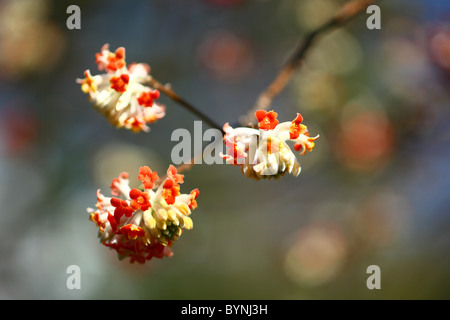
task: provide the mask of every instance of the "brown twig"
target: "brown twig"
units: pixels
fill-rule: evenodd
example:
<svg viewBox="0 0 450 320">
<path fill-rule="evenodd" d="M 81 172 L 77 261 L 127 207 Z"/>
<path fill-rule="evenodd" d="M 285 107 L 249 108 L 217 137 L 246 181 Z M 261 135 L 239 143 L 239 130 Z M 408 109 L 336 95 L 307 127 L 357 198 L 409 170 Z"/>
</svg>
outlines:
<svg viewBox="0 0 450 320">
<path fill-rule="evenodd" d="M 241 124 L 247 126 L 255 126 L 252 121 L 255 111 L 261 109 L 267 109 L 270 105 L 272 101 L 285 87 L 289 81 L 293 73 L 301 64 L 306 53 L 316 39 L 325 32 L 344 24 L 360 13 L 377 0 L 353 0 L 344 5 L 336 14 L 333 18 L 315 30 L 306 35 L 304 40 L 293 54 L 275 79 L 259 97 L 255 105 L 241 121 Z M 222 127 L 189 103 L 176 94 L 168 85 L 164 85 L 151 76 L 149 76 L 146 82 L 151 86 L 163 93 L 176 102 L 180 104 L 188 110 L 198 116 L 212 127 L 222 131 Z M 193 157 L 190 163 L 179 165 L 177 169 L 179 173 L 183 172 L 192 168 L 197 157 L 202 157 L 202 153 Z M 165 181 L 163 177 L 160 181 Z"/>
<path fill-rule="evenodd" d="M 222 131 L 222 127 L 214 121 L 191 104 L 186 101 L 173 91 L 169 85 L 164 85 L 151 76 L 148 76 L 145 82 L 154 88 L 158 90 L 166 95 L 173 100 L 181 105 L 189 111 L 196 115 L 201 119 L 207 123 L 212 127 Z M 202 158 L 203 152 L 202 153 L 195 155 L 191 158 L 190 163 L 182 164 L 176 167 L 179 174 L 192 168 L 197 158 Z M 155 183 L 157 186 L 165 180 L 167 176 L 163 176 Z"/>
<path fill-rule="evenodd" d="M 304 39 L 288 60 L 272 83 L 267 87 L 265 91 L 261 93 L 252 109 L 244 116 L 240 120 L 240 124 L 247 126 L 254 126 L 253 120 L 255 112 L 258 110 L 267 110 L 276 96 L 284 89 L 294 73 L 302 63 L 307 52 L 318 37 L 331 30 L 348 22 L 362 12 L 365 11 L 368 6 L 376 2 L 376 0 L 354 0 L 347 3 L 328 21 L 316 29 L 307 34 Z"/>
<path fill-rule="evenodd" d="M 169 85 L 164 85 L 151 76 L 147 77 L 146 81 L 149 85 L 163 93 L 173 100 L 181 105 L 186 109 L 196 115 L 205 122 L 213 128 L 220 130 L 223 128 L 210 118 L 195 107 L 182 98 L 171 89 Z"/>
</svg>

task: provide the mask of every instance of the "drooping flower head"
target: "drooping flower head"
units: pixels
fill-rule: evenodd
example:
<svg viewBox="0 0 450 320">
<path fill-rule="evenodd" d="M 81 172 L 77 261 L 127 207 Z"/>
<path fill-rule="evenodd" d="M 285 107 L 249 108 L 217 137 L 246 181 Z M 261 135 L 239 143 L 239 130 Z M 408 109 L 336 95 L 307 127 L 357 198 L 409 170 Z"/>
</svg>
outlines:
<svg viewBox="0 0 450 320">
<path fill-rule="evenodd" d="M 180 183 L 183 183 L 184 175 L 178 174 L 175 167 L 171 165 L 167 171 L 167 178 L 159 179 L 158 175 L 146 166 L 140 168 L 138 178 L 144 185 L 139 188 L 130 188 L 128 173 L 123 173 L 111 181 L 111 197 L 106 197 L 98 189 L 96 208 L 88 208 L 90 219 L 99 227 L 99 238 L 104 245 L 117 251 L 119 259 L 130 258 L 130 262 L 137 262 L 142 263 L 154 257 L 159 258 L 172 256 L 171 246 L 181 235 L 184 229 L 190 230 L 194 225 L 190 217 L 191 212 L 197 207 L 196 199 L 199 194 L 198 189 L 194 189 L 188 194 L 180 194 Z"/>
<path fill-rule="evenodd" d="M 147 64 L 139 63 L 134 63 L 127 66 L 125 59 L 125 50 L 122 46 L 114 52 L 109 51 L 109 47 L 106 43 L 102 48 L 100 53 L 95 56 L 98 69 L 105 72 L 103 74 L 92 76 L 89 69 L 84 72 L 85 78 L 76 80 L 81 84 L 82 91 L 88 94 L 93 104 L 95 109 L 102 113 L 108 120 L 112 124 L 118 128 L 124 128 L 129 129 L 135 132 L 145 131 L 149 131 L 148 123 L 152 123 L 165 116 L 165 107 L 156 102 L 160 95 L 159 91 L 143 84 L 149 76 L 150 68 Z"/>
<path fill-rule="evenodd" d="M 314 141 L 320 136 L 312 137 L 311 138 L 306 126 L 302 124 L 303 117 L 298 113 L 295 119 L 291 121 L 280 123 L 277 119 L 278 114 L 273 111 L 258 110 L 255 114 L 258 121 L 258 129 L 244 127 L 232 128 L 227 122 L 222 129 L 225 131 L 224 142 L 228 150 L 226 154 L 221 154 L 222 158 L 226 160 L 227 163 L 240 166 L 242 171 L 246 176 L 258 180 L 262 178 L 277 178 L 283 175 L 287 172 L 297 177 L 301 170 L 300 165 L 296 157 L 286 142 L 290 140 L 294 142 L 294 149 L 303 155 L 308 151 L 312 151 L 315 145 Z"/>
</svg>

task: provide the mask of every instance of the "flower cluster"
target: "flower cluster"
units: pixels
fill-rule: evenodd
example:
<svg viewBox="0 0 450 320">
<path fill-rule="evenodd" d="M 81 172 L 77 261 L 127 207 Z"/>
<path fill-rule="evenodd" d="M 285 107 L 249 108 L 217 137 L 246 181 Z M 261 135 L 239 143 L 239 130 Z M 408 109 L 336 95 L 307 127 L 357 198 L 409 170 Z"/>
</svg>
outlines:
<svg viewBox="0 0 450 320">
<path fill-rule="evenodd" d="M 90 99 L 93 103 L 95 109 L 102 113 L 108 120 L 112 124 L 118 128 L 124 128 L 129 129 L 135 132 L 145 131 L 149 131 L 147 124 L 154 122 L 165 116 L 165 107 L 154 102 L 161 95 L 159 91 L 144 85 L 149 76 L 150 68 L 147 64 L 139 63 L 134 63 L 127 66 L 125 59 L 125 50 L 122 46 L 114 52 L 109 51 L 109 47 L 106 43 L 102 48 L 100 53 L 96 53 L 96 63 L 100 71 L 104 71 L 105 73 L 92 76 L 89 69 L 84 72 L 85 79 L 78 79 L 77 82 L 81 84 L 82 91 L 88 94 Z"/>
<path fill-rule="evenodd" d="M 130 258 L 131 263 L 136 261 L 142 263 L 154 257 L 158 258 L 169 257 L 173 254 L 170 247 L 181 236 L 183 228 L 188 230 L 193 227 L 193 223 L 189 215 L 197 206 L 196 198 L 200 195 L 198 189 L 194 189 L 188 194 L 180 194 L 180 186 L 184 181 L 184 175 L 178 174 L 174 166 L 170 165 L 165 178 L 161 180 L 156 173 L 146 166 L 140 168 L 138 179 L 143 183 L 141 188 L 130 188 L 129 183 L 129 174 L 124 172 L 117 178 L 112 180 L 111 187 L 111 197 L 106 197 L 98 189 L 96 209 L 88 208 L 90 219 L 99 227 L 99 238 L 104 245 L 117 251 L 119 259 Z"/>
<path fill-rule="evenodd" d="M 258 121 L 258 129 L 244 127 L 232 128 L 227 122 L 222 129 L 225 131 L 224 142 L 228 149 L 227 154 L 221 154 L 221 156 L 228 164 L 239 165 L 242 171 L 246 176 L 258 180 L 262 178 L 279 178 L 287 172 L 296 176 L 300 173 L 301 169 L 296 157 L 286 142 L 290 140 L 294 142 L 294 150 L 299 151 L 302 156 L 308 151 L 312 151 L 315 145 L 314 141 L 320 136 L 310 137 L 309 133 L 306 126 L 302 124 L 303 118 L 299 113 L 293 121 L 280 123 L 277 119 L 277 113 L 273 111 L 267 112 L 263 110 L 258 110 L 255 115 Z"/>
<path fill-rule="evenodd" d="M 144 263 L 153 258 L 162 258 L 172 256 L 171 246 L 179 239 L 184 229 L 190 229 L 194 226 L 189 214 L 197 207 L 198 188 L 187 194 L 181 194 L 180 186 L 184 181 L 184 175 L 178 173 L 174 166 L 170 165 L 163 179 L 147 166 L 141 167 L 137 178 L 143 183 L 137 188 L 131 188 L 128 173 L 122 173 L 110 183 L 111 196 L 105 196 L 97 189 L 97 201 L 94 208 L 87 208 L 91 220 L 98 226 L 100 243 L 116 251 L 120 260 L 127 258 L 132 262 Z M 105 116 L 109 122 L 118 128 L 125 128 L 137 132 L 150 130 L 147 124 L 154 122 L 165 116 L 165 107 L 156 103 L 161 93 L 150 85 L 158 82 L 149 75 L 150 68 L 147 64 L 135 63 L 128 65 L 125 60 L 125 50 L 122 46 L 113 53 L 106 43 L 95 57 L 99 71 L 103 74 L 93 76 L 89 69 L 84 72 L 85 79 L 77 79 L 83 92 L 87 93 L 95 108 Z M 293 149 L 303 155 L 314 148 L 317 137 L 310 137 L 307 127 L 302 124 L 303 118 L 299 113 L 293 121 L 279 123 L 276 112 L 260 110 L 255 113 L 259 128 L 239 127 L 234 129 L 227 123 L 223 126 L 226 154 L 219 154 L 229 164 L 240 166 L 244 175 L 258 180 L 265 178 L 279 178 L 287 172 L 297 176 L 302 169 L 287 141 L 294 141 Z"/>
</svg>

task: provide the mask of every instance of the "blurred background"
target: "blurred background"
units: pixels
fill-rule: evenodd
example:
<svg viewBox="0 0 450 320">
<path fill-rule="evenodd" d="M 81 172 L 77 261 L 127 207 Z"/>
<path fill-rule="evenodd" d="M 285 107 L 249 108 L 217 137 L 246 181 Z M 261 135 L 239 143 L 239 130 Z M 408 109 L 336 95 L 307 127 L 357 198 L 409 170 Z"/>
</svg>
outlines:
<svg viewBox="0 0 450 320">
<path fill-rule="evenodd" d="M 0 299 L 450 299 L 450 291 L 450 35 L 450 1 L 389 0 L 381 2 L 382 30 L 367 30 L 365 13 L 346 26 L 323 37 L 311 50 L 304 65 L 273 104 L 280 121 L 290 121 L 300 111 L 312 135 L 321 134 L 314 151 L 299 158 L 303 172 L 296 178 L 287 175 L 278 181 L 254 181 L 245 178 L 237 167 L 222 165 L 197 165 L 186 173 L 182 193 L 199 187 L 198 209 L 193 213 L 194 229 L 184 233 L 180 241 L 173 246 L 174 257 L 141 265 L 116 260 L 116 253 L 99 244 L 96 225 L 89 221 L 86 209 L 95 205 L 97 187 L 107 194 L 112 179 L 125 170 L 135 177 L 143 164 L 163 174 L 170 162 L 171 134 L 176 127 L 192 130 L 195 117 L 164 96 L 159 100 L 167 106 L 167 116 L 151 126 L 151 132 L 138 134 L 113 128 L 92 106 L 76 81 L 89 68 L 96 75 L 95 55 L 106 42 L 114 50 L 121 45 L 127 49 L 127 62 L 149 62 L 153 75 L 221 124 L 238 120 L 255 102 L 305 34 L 327 20 L 346 1 L 330 0 L 205 0 L 99 1 L 1 0 L 0 13 Z M 81 290 L 67 290 L 67 266 L 75 264 L 81 268 Z M 77 4 L 81 10 L 81 30 L 67 30 L 67 6 Z M 381 290 L 367 290 L 367 266 L 378 265 L 381 270 Z"/>
</svg>

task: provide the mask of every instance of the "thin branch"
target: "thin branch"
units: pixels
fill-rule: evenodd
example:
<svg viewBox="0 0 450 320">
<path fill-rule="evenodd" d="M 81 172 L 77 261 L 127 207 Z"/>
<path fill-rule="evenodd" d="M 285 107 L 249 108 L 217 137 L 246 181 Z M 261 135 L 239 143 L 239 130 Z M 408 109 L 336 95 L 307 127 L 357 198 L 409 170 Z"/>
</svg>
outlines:
<svg viewBox="0 0 450 320">
<path fill-rule="evenodd" d="M 194 106 L 183 99 L 171 89 L 169 85 L 164 85 L 151 76 L 148 76 L 147 82 L 149 85 L 163 93 L 173 100 L 181 105 L 186 109 L 197 116 L 204 121 L 210 126 L 217 129 L 222 131 L 222 127 Z"/>
<path fill-rule="evenodd" d="M 328 21 L 316 29 L 307 34 L 302 42 L 288 60 L 284 67 L 280 71 L 274 81 L 269 85 L 265 91 L 261 93 L 252 109 L 245 116 L 241 117 L 240 122 L 242 125 L 249 126 L 254 126 L 253 120 L 255 112 L 258 110 L 267 110 L 276 96 L 284 89 L 295 71 L 299 68 L 303 61 L 306 54 L 316 39 L 320 36 L 329 31 L 346 23 L 359 14 L 366 10 L 368 6 L 376 2 L 376 0 L 354 0 L 347 3 Z"/>
<path fill-rule="evenodd" d="M 272 101 L 286 86 L 295 70 L 300 66 L 308 50 L 316 39 L 327 31 L 344 24 L 363 11 L 371 4 L 377 0 L 353 0 L 344 5 L 333 18 L 315 30 L 306 35 L 304 40 L 293 54 L 275 79 L 259 97 L 251 111 L 240 119 L 241 124 L 252 127 L 253 125 L 252 120 L 256 111 L 262 109 L 267 109 L 270 105 Z M 161 83 L 149 75 L 147 82 L 149 85 L 163 93 L 176 102 L 180 104 L 188 110 L 196 115 L 212 127 L 222 131 L 222 126 L 220 126 L 214 121 L 204 114 L 191 104 L 187 102 L 179 96 L 168 86 Z M 177 169 L 179 173 L 186 171 L 192 168 L 196 158 L 204 156 L 202 153 L 194 156 L 189 163 L 178 166 Z M 164 181 L 164 177 L 159 180 Z"/>
<path fill-rule="evenodd" d="M 181 105 L 189 111 L 196 115 L 205 122 L 213 128 L 223 131 L 221 126 L 200 111 L 194 106 L 183 99 L 171 89 L 169 85 L 164 85 L 151 76 L 148 76 L 146 81 L 149 85 L 163 93 L 173 100 Z M 177 168 L 178 173 L 190 170 L 198 158 L 202 159 L 203 155 L 203 151 L 199 154 L 197 154 L 192 157 L 189 163 L 179 165 Z M 168 176 L 163 176 L 155 183 L 158 187 Z"/>
</svg>

